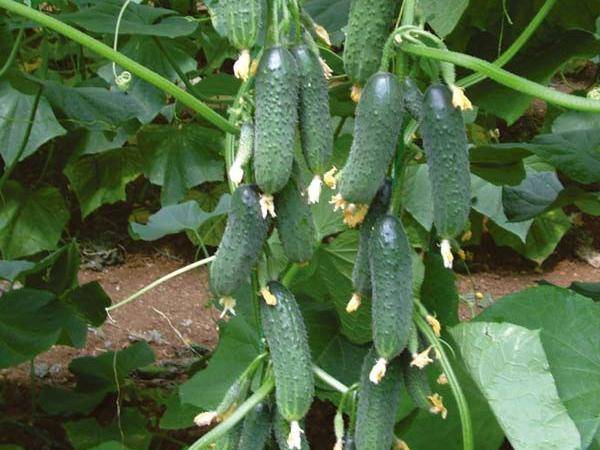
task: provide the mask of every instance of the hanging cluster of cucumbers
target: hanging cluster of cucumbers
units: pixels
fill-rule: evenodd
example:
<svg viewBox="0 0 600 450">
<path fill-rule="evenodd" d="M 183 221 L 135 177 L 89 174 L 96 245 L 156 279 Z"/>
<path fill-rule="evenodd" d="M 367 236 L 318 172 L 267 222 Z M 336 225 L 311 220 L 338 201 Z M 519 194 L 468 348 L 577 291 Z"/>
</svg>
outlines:
<svg viewBox="0 0 600 450">
<path fill-rule="evenodd" d="M 400 386 L 404 383 L 415 404 L 445 418 L 446 411 L 438 394 L 433 395 L 422 367 L 432 360 L 413 320 L 412 250 L 392 200 L 397 180 L 388 176 L 397 153 L 399 135 L 408 112 L 418 122 L 428 164 L 435 211 L 435 224 L 446 266 L 451 267 L 450 243 L 466 226 L 470 204 L 467 140 L 461 111 L 456 105 L 462 91 L 454 86 L 453 67 L 441 67 L 444 82 L 431 85 L 423 95 L 409 77 L 401 81 L 390 70 L 389 49 L 403 38 L 416 39 L 417 27 L 405 27 L 407 34 L 390 34 L 399 11 L 397 0 L 352 0 L 344 54 L 345 71 L 353 84 L 352 96 L 357 102 L 353 143 L 345 166 L 339 172 L 331 166 L 333 143 L 326 70 L 313 36 L 323 36 L 296 0 L 220 0 L 212 15 L 241 53 L 235 67 L 236 76 L 253 81 L 254 88 L 240 103 L 236 112 L 241 126 L 237 153 L 228 174 L 235 186 L 225 232 L 210 269 L 210 288 L 225 312 L 235 313 L 235 295 L 256 268 L 271 230 L 276 229 L 289 262 L 300 264 L 310 261 L 318 244 L 310 204 L 319 202 L 322 182 L 338 191 L 330 201 L 335 209 L 342 209 L 345 222 L 352 227 L 360 226 L 359 246 L 352 277 L 355 292 L 346 307 L 350 314 L 358 309 L 364 296 L 372 299 L 373 348 L 366 356 L 355 402 L 349 402 L 352 411 L 349 430 L 345 430 L 341 415 L 336 416 L 335 432 L 337 439 L 335 449 L 389 450 L 394 443 L 394 422 Z M 212 448 L 251 450 L 266 448 L 273 434 L 280 449 L 308 449 L 302 423 L 314 398 L 314 374 L 304 321 L 292 292 L 278 280 L 266 280 L 261 288 L 260 317 L 268 351 L 268 364 L 262 354 L 233 385 L 216 412 L 203 413 L 196 419 L 199 425 L 226 420 L 248 396 L 253 377 L 275 381 L 275 399 L 267 397 L 253 408 L 239 424 L 212 444 Z M 439 336 L 439 323 L 428 315 L 429 323 Z M 313 174 L 308 187 L 304 183 L 306 168 Z"/>
</svg>

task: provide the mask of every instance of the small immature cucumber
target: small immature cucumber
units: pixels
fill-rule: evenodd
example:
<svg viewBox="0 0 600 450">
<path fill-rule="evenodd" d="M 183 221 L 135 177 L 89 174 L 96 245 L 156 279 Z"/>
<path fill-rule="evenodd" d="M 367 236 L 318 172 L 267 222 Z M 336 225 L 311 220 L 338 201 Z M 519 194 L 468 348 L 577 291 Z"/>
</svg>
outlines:
<svg viewBox="0 0 600 450">
<path fill-rule="evenodd" d="M 291 50 L 297 62 L 299 75 L 299 121 L 302 149 L 309 169 L 316 175 L 321 175 L 328 170 L 333 150 L 333 135 L 329 105 L 329 98 L 327 82 L 318 56 L 306 45 L 300 45 Z"/>
<path fill-rule="evenodd" d="M 357 450 L 389 450 L 392 444 L 394 427 L 401 383 L 401 373 L 398 360 L 391 361 L 385 376 L 379 384 L 372 384 L 369 378 L 369 374 L 378 357 L 375 350 L 371 349 L 365 358 L 362 369 L 358 399 L 356 426 L 354 439 Z"/>
<path fill-rule="evenodd" d="M 224 234 L 214 260 L 210 267 L 210 286 L 214 295 L 219 298 L 230 296 L 240 288 L 251 272 L 257 261 L 268 231 L 268 221 L 263 219 L 259 202 L 259 196 L 256 186 L 250 185 L 241 185 L 234 192 L 231 199 L 230 209 Z"/>
<path fill-rule="evenodd" d="M 425 93 L 423 104 L 423 111 L 420 129 L 429 168 L 429 176 L 431 184 L 434 210 L 434 223 L 439 237 L 445 240 L 451 239 L 458 235 L 466 226 L 470 209 L 470 179 L 468 145 L 463 118 L 460 110 L 453 106 L 451 91 L 445 85 L 437 84 L 429 87 Z"/>
<path fill-rule="evenodd" d="M 266 10 L 266 5 L 264 0 L 218 0 L 218 4 L 210 9 L 213 23 L 216 30 L 226 35 L 231 44 L 239 50 L 250 49 L 256 44 L 264 21 Z"/>
<path fill-rule="evenodd" d="M 352 0 L 351 4 L 344 51 L 344 66 L 346 72 L 353 83 L 363 84 L 379 69 L 384 46 L 392 27 L 398 4 L 398 0 Z"/>
<path fill-rule="evenodd" d="M 253 151 L 254 141 L 254 123 L 250 120 L 246 120 L 241 126 L 237 153 L 229 171 L 229 177 L 233 182 L 236 185 L 240 184 L 243 178 L 244 172 L 244 167 L 251 159 Z"/>
<path fill-rule="evenodd" d="M 291 450 L 287 443 L 287 441 L 290 431 L 290 425 L 282 415 L 276 409 L 273 419 L 273 429 L 276 441 L 280 450 Z M 301 438 L 301 446 L 300 450 L 310 450 L 310 447 L 304 433 Z M 301 424 L 302 428 L 304 428 L 303 422 Z"/>
<path fill-rule="evenodd" d="M 306 415 L 313 400 L 314 390 L 314 380 L 310 350 L 308 344 L 306 329 L 300 310 L 292 293 L 279 282 L 273 281 L 268 284 L 269 291 L 277 298 L 277 304 L 272 307 L 261 301 L 261 314 L 265 337 L 268 344 L 275 377 L 276 395 L 276 401 L 279 412 L 289 422 L 298 422 Z"/>
<path fill-rule="evenodd" d="M 366 216 L 361 226 L 360 230 L 358 248 L 352 274 L 352 280 L 354 292 L 360 296 L 364 296 L 371 297 L 371 276 L 369 256 L 369 246 L 372 229 L 375 223 L 379 218 L 387 213 L 391 201 L 392 187 L 391 180 L 386 179 L 378 191 L 369 208 Z"/>
<path fill-rule="evenodd" d="M 402 366 L 404 381 L 409 395 L 416 407 L 429 411 L 431 404 L 427 397 L 432 394 L 427 375 L 425 370 L 410 365 L 412 358 L 409 352 L 405 350 L 401 357 Z"/>
<path fill-rule="evenodd" d="M 296 62 L 290 52 L 281 46 L 275 46 L 265 51 L 260 61 L 256 78 L 255 140 L 254 167 L 256 181 L 261 190 L 267 194 L 273 194 L 279 191 L 286 185 L 291 173 L 295 150 L 295 138 L 298 115 L 298 72 Z"/>
<path fill-rule="evenodd" d="M 286 255 L 291 262 L 298 263 L 309 261 L 312 257 L 317 244 L 317 235 L 311 210 L 307 202 L 307 198 L 303 193 L 300 177 L 299 173 L 294 173 L 283 190 L 276 194 L 275 199 L 275 206 L 277 213 L 276 225 L 283 248 Z"/>
<path fill-rule="evenodd" d="M 403 104 L 405 109 L 416 121 L 420 121 L 422 116 L 423 102 L 423 94 L 412 78 L 406 77 L 403 82 Z"/>
<path fill-rule="evenodd" d="M 378 72 L 370 78 L 363 91 L 357 107 L 354 132 L 354 139 L 348 159 L 340 177 L 339 186 L 339 192 L 344 200 L 351 203 L 369 204 L 384 181 L 387 169 L 394 155 L 402 121 L 402 90 L 397 79 L 393 74 L 386 72 Z"/>
<path fill-rule="evenodd" d="M 376 221 L 371 235 L 370 252 L 372 291 L 372 317 L 374 345 L 380 358 L 388 362 L 393 358 L 401 353 L 407 344 L 412 326 L 413 301 L 411 248 L 400 220 L 394 216 L 386 215 Z"/>
<path fill-rule="evenodd" d="M 271 434 L 272 422 L 272 415 L 270 402 L 266 401 L 260 403 L 248 414 L 244 420 L 241 436 L 239 442 L 238 450 L 263 450 Z"/>
</svg>

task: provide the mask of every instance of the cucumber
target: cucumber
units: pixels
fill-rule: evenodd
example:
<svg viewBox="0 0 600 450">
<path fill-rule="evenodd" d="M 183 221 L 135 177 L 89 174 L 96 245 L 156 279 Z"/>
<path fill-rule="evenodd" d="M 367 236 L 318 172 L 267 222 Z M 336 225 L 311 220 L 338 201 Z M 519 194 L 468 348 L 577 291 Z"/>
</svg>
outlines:
<svg viewBox="0 0 600 450">
<path fill-rule="evenodd" d="M 231 430 L 216 441 L 208 446 L 211 450 L 237 450 L 241 432 L 241 425 L 237 425 Z"/>
<path fill-rule="evenodd" d="M 422 116 L 423 102 L 423 94 L 412 78 L 406 77 L 403 82 L 403 102 L 404 108 L 416 121 L 420 121 Z"/>
<path fill-rule="evenodd" d="M 210 268 L 210 288 L 215 296 L 220 298 L 232 296 L 242 285 L 246 281 L 257 261 L 267 234 L 269 223 L 262 216 L 259 201 L 259 196 L 256 186 L 250 185 L 241 185 L 233 192 L 226 227 L 220 244 Z"/>
<path fill-rule="evenodd" d="M 308 262 L 312 257 L 316 248 L 317 242 L 317 234 L 311 210 L 307 202 L 307 197 L 302 195 L 303 191 L 299 174 L 295 171 L 284 189 L 275 195 L 275 206 L 277 213 L 276 225 L 283 248 L 286 255 L 291 262 L 298 263 Z"/>
<path fill-rule="evenodd" d="M 273 194 L 281 190 L 287 183 L 290 178 L 295 151 L 295 137 L 298 114 L 298 72 L 296 62 L 290 52 L 283 47 L 275 46 L 265 51 L 260 61 L 256 77 L 254 170 L 257 184 L 264 193 Z"/>
<path fill-rule="evenodd" d="M 271 433 L 271 425 L 272 415 L 270 402 L 266 401 L 260 403 L 248 414 L 244 420 L 238 450 L 264 450 Z"/>
<path fill-rule="evenodd" d="M 252 157 L 254 141 L 254 123 L 250 120 L 246 120 L 241 126 L 237 153 L 229 171 L 229 177 L 236 186 L 240 184 L 243 178 L 244 172 L 244 166 L 246 166 Z"/>
<path fill-rule="evenodd" d="M 219 0 L 216 2 L 206 2 L 208 5 L 213 25 L 218 32 L 226 36 L 231 44 L 239 50 L 250 49 L 256 44 L 265 19 L 266 5 L 264 0 Z"/>
<path fill-rule="evenodd" d="M 370 78 L 363 91 L 357 107 L 354 131 L 354 138 L 349 156 L 339 180 L 339 192 L 344 200 L 351 203 L 370 204 L 377 191 L 384 181 L 387 169 L 395 153 L 397 141 L 402 122 L 402 90 L 397 79 L 393 74 L 386 72 L 378 72 Z"/>
<path fill-rule="evenodd" d="M 415 405 L 419 408 L 427 411 L 431 408 L 431 404 L 427 397 L 432 395 L 426 372 L 426 371 L 410 365 L 412 357 L 409 351 L 404 351 L 401 357 L 404 382 L 409 395 Z"/>
<path fill-rule="evenodd" d="M 287 443 L 287 441 L 290 431 L 290 425 L 280 413 L 276 410 L 274 415 L 273 422 L 273 429 L 276 441 L 280 450 L 291 450 Z M 310 447 L 306 438 L 305 434 L 302 434 L 301 441 L 300 450 L 310 450 Z M 303 427 L 303 423 L 300 425 Z"/>
<path fill-rule="evenodd" d="M 386 215 L 377 220 L 372 230 L 370 245 L 370 253 L 372 292 L 372 310 L 373 342 L 379 356 L 378 366 L 374 367 L 373 382 L 377 382 L 377 367 L 385 373 L 385 364 L 401 353 L 406 346 L 412 329 L 413 295 L 412 287 L 413 283 L 411 253 L 411 249 L 406 235 L 399 219 L 390 215 Z"/>
<path fill-rule="evenodd" d="M 444 85 L 438 84 L 429 87 L 425 93 L 423 103 L 423 111 L 420 129 L 429 168 L 429 176 L 431 185 L 434 211 L 434 222 L 438 236 L 444 240 L 450 240 L 459 234 L 466 226 L 469 214 L 471 201 L 468 143 L 461 111 L 452 105 L 452 95 L 450 89 Z"/>
<path fill-rule="evenodd" d="M 352 0 L 350 10 L 343 57 L 345 70 L 352 82 L 362 85 L 379 69 L 381 61 L 384 45 L 391 30 L 399 2 L 395 0 Z"/>
<path fill-rule="evenodd" d="M 302 150 L 309 168 L 313 174 L 323 175 L 329 168 L 333 150 L 333 135 L 329 105 L 328 85 L 318 56 L 306 44 L 295 47 L 292 51 L 298 67 L 299 79 L 299 122 Z"/>
<path fill-rule="evenodd" d="M 386 214 L 391 200 L 392 188 L 391 180 L 386 179 L 378 191 L 370 206 L 364 221 L 361 226 L 359 236 L 358 248 L 352 273 L 352 281 L 354 292 L 353 296 L 360 304 L 360 298 L 364 296 L 371 297 L 371 277 L 369 257 L 369 246 L 372 229 L 377 219 Z"/>
<path fill-rule="evenodd" d="M 370 382 L 370 370 L 378 357 L 375 349 L 371 349 L 365 358 L 362 368 L 358 401 L 355 433 L 354 438 L 357 450 L 389 450 L 393 440 L 393 430 L 395 422 L 401 384 L 401 372 L 397 359 L 391 363 L 385 376 L 377 385 Z"/>
<path fill-rule="evenodd" d="M 292 293 L 279 282 L 271 281 L 268 285 L 270 291 L 277 300 L 277 304 L 272 307 L 261 301 L 261 314 L 264 333 L 269 349 L 275 377 L 276 395 L 276 401 L 279 412 L 288 422 L 298 422 L 306 415 L 313 400 L 314 390 L 314 380 L 310 350 L 308 344 L 306 329 L 300 310 Z"/>
</svg>

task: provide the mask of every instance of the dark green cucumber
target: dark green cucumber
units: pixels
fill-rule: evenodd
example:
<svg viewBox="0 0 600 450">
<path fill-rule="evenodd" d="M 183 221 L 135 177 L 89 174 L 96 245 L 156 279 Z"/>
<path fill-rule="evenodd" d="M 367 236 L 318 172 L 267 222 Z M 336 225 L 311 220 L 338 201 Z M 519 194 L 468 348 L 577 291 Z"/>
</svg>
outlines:
<svg viewBox="0 0 600 450">
<path fill-rule="evenodd" d="M 263 450 L 271 434 L 272 422 L 272 414 L 270 402 L 266 401 L 258 404 L 244 419 L 243 426 L 238 448 L 240 450 Z"/>
<path fill-rule="evenodd" d="M 232 45 L 239 50 L 250 49 L 256 44 L 262 27 L 264 22 L 266 11 L 266 5 L 265 0 L 219 0 L 216 2 L 210 2 L 209 7 L 213 24 L 216 30 L 221 34 L 226 36 Z"/>
<path fill-rule="evenodd" d="M 406 77 L 403 82 L 403 104 L 405 109 L 416 121 L 420 121 L 422 116 L 423 102 L 423 94 L 412 78 Z"/>
<path fill-rule="evenodd" d="M 351 81 L 362 85 L 379 69 L 384 46 L 392 26 L 399 2 L 395 0 L 352 0 L 350 10 L 349 19 L 344 47 L 344 67 Z"/>
<path fill-rule="evenodd" d="M 282 47 L 276 46 L 265 51 L 260 61 L 256 78 L 255 140 L 254 167 L 256 182 L 263 192 L 270 194 L 276 193 L 286 185 L 291 173 L 295 150 L 295 137 L 298 114 L 298 70 L 294 58 L 289 51 Z"/>
<path fill-rule="evenodd" d="M 299 76 L 299 123 L 302 148 L 308 167 L 314 174 L 321 175 L 329 169 L 333 148 L 333 135 L 329 105 L 328 84 L 318 57 L 307 45 L 296 46 L 292 51 L 297 63 Z"/>
<path fill-rule="evenodd" d="M 286 255 L 291 262 L 298 263 L 309 261 L 312 257 L 317 244 L 317 235 L 311 210 L 307 202 L 307 196 L 303 195 L 304 190 L 301 184 L 299 174 L 294 173 L 283 190 L 276 194 L 275 199 L 275 209 L 277 213 L 276 225 L 283 248 Z"/>
<path fill-rule="evenodd" d="M 287 421 L 300 421 L 308 411 L 313 400 L 314 390 L 314 380 L 310 350 L 308 344 L 306 329 L 300 310 L 292 293 L 279 282 L 273 281 L 268 284 L 270 292 L 277 298 L 277 305 L 271 306 L 261 301 L 261 312 L 264 334 L 268 344 L 275 377 L 277 408 Z"/>
<path fill-rule="evenodd" d="M 250 185 L 241 185 L 235 191 L 232 196 L 226 227 L 220 244 L 210 268 L 210 286 L 213 293 L 216 297 L 230 296 L 241 287 L 248 277 L 256 263 L 267 235 L 268 227 L 268 221 L 263 219 L 259 202 L 259 196 L 256 186 Z"/>
<path fill-rule="evenodd" d="M 411 330 L 413 309 L 412 272 L 411 249 L 406 235 L 399 219 L 387 214 L 376 221 L 371 235 L 370 252 L 372 290 L 372 313 L 373 339 L 374 345 L 380 357 L 388 361 L 400 354 L 407 344 Z"/>
<path fill-rule="evenodd" d="M 398 360 L 394 360 L 388 367 L 386 374 L 379 384 L 373 384 L 369 378 L 370 370 L 378 358 L 376 350 L 371 349 L 363 362 L 358 399 L 356 426 L 354 438 L 357 450 L 389 450 L 392 444 L 394 427 L 401 383 L 401 373 Z"/>
<path fill-rule="evenodd" d="M 470 179 L 468 145 L 463 118 L 460 110 L 454 107 L 452 103 L 452 95 L 448 87 L 438 84 L 429 87 L 425 93 L 423 104 L 423 111 L 420 129 L 429 168 L 429 177 L 431 182 L 434 213 L 434 221 L 437 233 L 443 239 L 450 239 L 458 235 L 466 226 L 470 209 Z"/>
<path fill-rule="evenodd" d="M 273 421 L 273 430 L 278 446 L 280 450 L 290 450 L 290 448 L 287 444 L 287 439 L 290 432 L 290 425 L 281 414 L 277 409 L 274 414 Z M 301 450 L 310 450 L 310 447 L 304 433 L 301 439 Z M 302 428 L 304 428 L 303 422 L 301 424 Z"/>
<path fill-rule="evenodd" d="M 378 72 L 370 78 L 363 91 L 357 107 L 354 131 L 354 138 L 349 156 L 340 178 L 339 185 L 339 191 L 343 199 L 351 203 L 370 204 L 377 191 L 384 181 L 387 169 L 395 153 L 397 141 L 402 122 L 402 90 L 397 79 L 393 74 L 385 72 Z"/>
<path fill-rule="evenodd" d="M 427 397 L 432 394 L 431 390 L 425 369 L 420 369 L 417 367 L 410 365 L 412 357 L 409 351 L 404 351 L 401 357 L 403 376 L 405 385 L 409 395 L 416 407 L 429 411 L 431 404 Z"/>
<path fill-rule="evenodd" d="M 221 437 L 207 448 L 209 448 L 212 450 L 237 450 L 241 432 L 241 425 L 237 425 L 227 433 Z"/>
<path fill-rule="evenodd" d="M 392 189 L 391 180 L 387 179 L 380 188 L 372 202 L 360 229 L 358 248 L 352 274 L 352 280 L 354 292 L 362 296 L 371 297 L 371 277 L 369 255 L 369 247 L 371 232 L 376 220 L 387 213 L 391 199 Z"/>
</svg>

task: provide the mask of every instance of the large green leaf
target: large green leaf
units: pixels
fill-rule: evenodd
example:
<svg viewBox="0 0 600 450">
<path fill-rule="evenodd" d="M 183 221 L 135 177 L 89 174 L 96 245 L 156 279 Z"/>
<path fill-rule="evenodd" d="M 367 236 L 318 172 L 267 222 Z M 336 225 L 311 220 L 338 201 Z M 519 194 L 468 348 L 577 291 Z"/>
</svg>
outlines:
<svg viewBox="0 0 600 450">
<path fill-rule="evenodd" d="M 476 320 L 510 322 L 534 330 L 540 330 L 539 334 L 560 398 L 580 431 L 583 448 L 587 448 L 595 437 L 600 445 L 600 419 L 598 407 L 600 396 L 600 329 L 600 304 L 566 289 L 553 286 L 541 286 L 504 297 L 481 314 Z"/>
<path fill-rule="evenodd" d="M 4 257 L 10 259 L 33 254 L 45 250 L 53 250 L 57 245 L 64 227 L 69 219 L 69 211 L 59 191 L 53 187 L 43 187 L 33 191 L 25 188 L 15 181 L 8 181 L 1 192 L 0 205 L 0 248 Z"/>
<path fill-rule="evenodd" d="M 12 282 L 14 281 L 25 272 L 26 272 L 36 266 L 33 262 L 22 260 L 16 260 L 8 261 L 0 260 L 0 278 Z"/>
<path fill-rule="evenodd" d="M 417 222 L 427 231 L 431 229 L 433 222 L 433 209 L 431 189 L 429 178 L 428 166 L 425 164 L 410 165 L 406 168 L 403 186 L 403 208 L 410 213 Z"/>
<path fill-rule="evenodd" d="M 469 4 L 469 0 L 421 0 L 419 3 L 420 11 L 424 17 L 438 35 L 443 38 L 452 31 L 459 21 L 463 13 Z"/>
<path fill-rule="evenodd" d="M 182 402 L 179 395 L 179 391 L 177 388 L 167 399 L 165 402 L 165 411 L 161 417 L 159 424 L 161 429 L 166 430 L 173 430 L 186 428 L 190 428 L 194 426 L 194 419 L 196 415 L 202 411 L 202 408 Z"/>
<path fill-rule="evenodd" d="M 87 328 L 85 322 L 76 316 L 74 310 L 56 299 L 54 295 L 50 292 L 27 288 L 9 291 L 0 298 L 0 367 L 6 367 L 26 361 L 47 350 L 61 339 L 80 346 L 84 345 Z"/>
<path fill-rule="evenodd" d="M 142 105 L 134 98 L 122 92 L 96 87 L 70 87 L 57 82 L 47 81 L 44 88 L 44 95 L 50 102 L 54 108 L 62 111 L 73 125 L 97 131 L 110 130 L 115 130 L 123 123 L 141 114 Z"/>
<path fill-rule="evenodd" d="M 504 144 L 497 144 L 492 146 L 487 145 L 475 146 L 470 149 L 470 168 L 472 173 L 496 185 L 518 185 L 525 178 L 526 174 L 523 162 L 524 158 L 530 155 L 530 152 Z"/>
<path fill-rule="evenodd" d="M 64 170 L 79 201 L 82 214 L 84 218 L 101 206 L 126 199 L 126 185 L 140 175 L 142 168 L 140 152 L 137 148 L 124 148 L 82 157 L 68 164 Z"/>
<path fill-rule="evenodd" d="M 193 124 L 176 128 L 169 126 L 151 125 L 142 129 L 138 135 L 138 146 L 143 149 L 142 155 L 145 175 L 155 184 L 162 186 L 161 199 L 163 205 L 173 204 L 183 199 L 188 189 L 209 181 L 219 181 L 224 179 L 224 165 L 217 153 L 222 147 L 220 135 L 216 130 L 205 128 Z"/>
<path fill-rule="evenodd" d="M 315 21 L 327 29 L 330 35 L 331 40 L 334 45 L 338 46 L 344 41 L 345 37 L 343 30 L 347 25 L 350 6 L 350 0 L 307 0 L 305 6 L 307 10 Z"/>
<path fill-rule="evenodd" d="M 424 279 L 421 288 L 420 296 L 421 300 L 428 310 L 436 314 L 442 323 L 446 326 L 455 325 L 458 321 L 458 311 L 459 297 L 456 285 L 456 277 L 454 272 L 445 268 L 438 248 L 432 248 L 426 255 L 424 259 L 425 269 Z"/>
<path fill-rule="evenodd" d="M 318 240 L 322 240 L 326 236 L 337 234 L 347 228 L 343 221 L 343 215 L 341 210 L 335 211 L 334 210 L 329 202 L 329 200 L 334 193 L 335 192 L 325 185 L 323 185 L 323 189 L 321 195 L 321 200 L 317 203 L 311 206 L 311 209 L 317 233 Z"/>
<path fill-rule="evenodd" d="M 228 194 L 224 194 L 213 211 L 209 212 L 203 211 L 195 200 L 179 204 L 166 206 L 150 217 L 147 224 L 131 223 L 132 230 L 140 239 L 148 241 L 159 239 L 167 235 L 179 233 L 183 231 L 189 231 L 196 232 L 204 222 L 227 213 L 229 209 L 230 197 Z"/>
<path fill-rule="evenodd" d="M 33 268 L 26 273 L 26 277 L 24 283 L 27 287 L 32 287 L 37 289 L 50 291 L 59 297 L 78 286 L 78 275 L 80 263 L 80 251 L 75 241 L 72 241 L 38 261 Z"/>
<path fill-rule="evenodd" d="M 580 448 L 580 435 L 565 407 L 560 401 L 557 391 L 540 338 L 540 332 L 509 323 L 498 323 L 476 322 L 461 324 L 451 330 L 451 334 L 458 343 L 462 355 L 472 377 L 488 401 L 495 415 L 513 447 L 520 450 L 537 449 L 575 450 Z"/>
<path fill-rule="evenodd" d="M 180 16 L 174 11 L 162 8 L 138 4 L 131 2 L 123 14 L 120 25 L 119 34 L 127 34 L 171 37 L 185 36 L 194 32 L 198 26 L 196 21 Z M 81 27 L 88 32 L 107 34 L 113 34 L 115 30 L 116 20 L 123 5 L 120 0 L 104 0 L 95 3 L 74 13 L 64 13 L 60 15 L 61 20 Z"/>
<path fill-rule="evenodd" d="M 558 197 L 559 194 L 564 188 L 562 184 L 554 172 L 543 172 L 527 171 L 527 177 L 517 186 L 507 186 L 503 187 L 502 196 L 502 200 L 505 213 L 509 220 L 517 222 L 534 218 L 548 209 Z"/>
<path fill-rule="evenodd" d="M 69 292 L 66 296 L 65 301 L 76 310 L 78 314 L 85 318 L 87 323 L 94 327 L 98 327 L 103 324 L 107 316 L 106 308 L 111 305 L 111 299 L 97 281 L 93 281 L 80 286 Z"/>
<path fill-rule="evenodd" d="M 6 165 L 10 164 L 14 161 L 26 135 L 27 123 L 34 103 L 35 95 L 31 93 L 22 92 L 12 87 L 8 81 L 1 81 L 0 86 L 0 131 L 0 153 Z M 39 102 L 30 134 L 27 143 L 20 160 L 24 159 L 36 151 L 41 145 L 58 136 L 65 134 L 66 130 L 59 124 L 47 100 L 42 97 Z"/>
<path fill-rule="evenodd" d="M 170 80 L 175 82 L 180 79 L 173 67 L 162 53 L 153 38 L 146 36 L 132 36 L 119 51 Z M 167 96 L 164 92 L 145 81 L 133 76 L 127 91 L 128 95 L 134 98 L 142 105 L 142 110 L 135 116 L 143 123 L 150 123 L 167 103 Z M 184 74 L 193 70 L 197 67 L 197 63 L 193 56 L 196 50 L 194 46 L 187 40 L 181 39 L 175 40 L 158 38 L 166 51 Z M 98 74 L 107 82 L 114 84 L 114 75 L 111 63 L 99 68 Z M 117 73 L 121 73 L 122 69 L 117 66 Z"/>
</svg>

